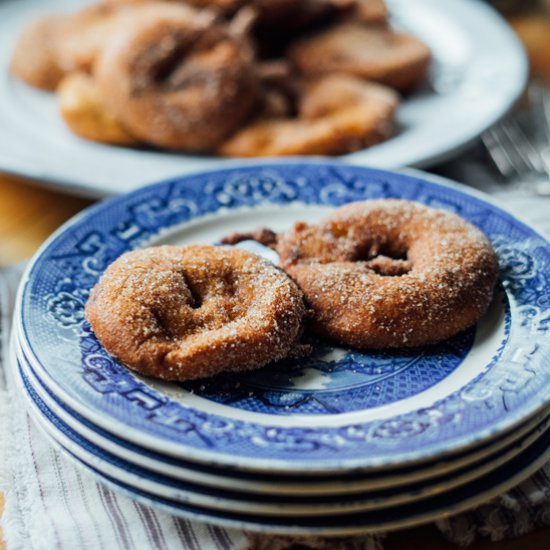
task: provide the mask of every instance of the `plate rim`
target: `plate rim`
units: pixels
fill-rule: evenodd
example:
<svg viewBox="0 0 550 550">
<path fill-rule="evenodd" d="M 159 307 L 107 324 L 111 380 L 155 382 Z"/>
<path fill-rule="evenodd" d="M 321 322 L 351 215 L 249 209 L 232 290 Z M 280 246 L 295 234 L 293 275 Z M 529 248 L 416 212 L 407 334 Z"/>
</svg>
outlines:
<svg viewBox="0 0 550 550">
<path fill-rule="evenodd" d="M 93 215 L 97 209 L 102 209 L 105 203 L 100 203 L 89 208 L 76 216 L 59 229 L 41 248 L 27 267 L 19 289 L 17 301 L 17 307 L 21 305 L 22 297 L 28 282 L 30 272 L 35 264 L 42 254 L 57 237 L 59 235 L 76 223 L 83 217 Z M 465 189 L 461 185 L 439 177 L 432 181 L 431 175 L 422 174 L 421 180 L 437 185 L 452 189 L 467 196 L 470 195 L 495 207 L 528 229 L 536 234 L 529 224 L 526 224 L 519 220 L 505 209 L 500 208 L 500 205 L 495 205 L 491 198 L 487 198 L 484 193 L 475 190 Z M 108 204 L 112 205 L 130 200 L 135 195 L 146 193 L 151 186 L 135 191 L 127 195 L 121 196 L 110 200 Z M 191 455 L 193 460 L 201 462 L 208 462 L 214 464 L 222 464 L 227 463 L 222 459 L 220 463 L 220 454 L 216 453 L 208 458 L 204 458 L 203 452 L 199 452 L 199 455 L 203 455 L 202 460 L 199 456 Z M 282 471 L 295 470 L 299 467 L 295 462 L 291 467 L 283 461 L 280 465 L 278 461 L 272 461 L 268 467 L 275 470 L 280 467 Z M 74 407 L 76 411 L 96 424 L 112 432 L 114 428 L 101 424 L 97 419 L 78 407 Z M 404 175 L 399 173 L 376 170 L 371 170 L 361 167 L 357 167 L 363 172 L 378 175 Z M 20 341 L 24 348 L 26 344 L 22 328 L 22 321 L 20 313 L 16 313 L 18 331 L 20 335 Z M 254 470 L 259 466 L 251 466 L 249 460 L 244 460 L 243 464 L 237 463 L 239 461 L 231 460 L 231 464 L 245 469 Z M 32 352 L 24 354 L 41 372 L 43 370 L 42 366 Z M 176 456 L 181 453 L 181 446 L 176 445 L 175 449 L 168 450 L 169 445 L 164 447 L 162 452 L 171 455 Z M 528 416 L 522 416 L 514 422 L 508 423 L 505 432 L 509 429 L 513 429 L 522 422 L 527 420 Z M 335 166 L 334 163 L 329 162 L 315 163 L 308 162 L 305 166 Z M 340 470 L 342 465 L 331 468 L 327 466 L 326 468 L 319 467 L 320 471 Z M 51 378 L 49 374 L 45 372 L 48 387 L 51 387 Z M 255 167 L 257 168 L 265 168 L 270 165 L 262 162 Z M 542 405 L 530 413 L 535 414 L 544 407 Z M 335 167 L 340 167 L 345 169 L 349 167 L 337 163 Z M 142 435 L 139 442 L 143 446 L 151 446 L 144 444 Z M 419 172 L 414 171 L 414 177 L 418 178 Z M 470 445 L 466 445 L 460 450 L 467 450 Z M 188 175 L 178 179 L 178 181 L 187 179 Z M 165 184 L 168 182 L 161 182 L 152 186 Z M 447 453 L 443 453 L 436 456 L 447 456 Z M 425 461 L 426 457 L 423 459 L 418 458 L 415 460 Z M 545 242 L 548 242 L 540 235 L 538 236 Z M 475 446 L 476 442 L 470 442 L 471 446 Z M 416 461 L 412 459 L 408 463 L 412 464 Z M 375 466 L 371 466 L 367 469 L 375 469 Z M 388 467 L 388 465 L 383 465 L 378 468 Z M 311 469 L 311 464 L 309 464 L 307 469 Z M 221 170 L 220 172 L 227 172 L 227 170 Z M 60 388 L 56 388 L 57 394 Z M 130 440 L 130 436 L 124 439 Z M 454 451 L 448 451 L 449 455 Z M 167 181 L 170 182 L 175 180 L 173 179 Z M 250 165 L 245 167 L 250 169 Z M 488 431 L 494 435 L 492 431 Z M 164 442 L 168 444 L 172 442 Z"/>
<path fill-rule="evenodd" d="M 101 440 L 105 439 L 100 433 L 98 442 L 78 430 L 81 425 L 81 421 L 71 415 L 72 411 L 65 405 L 58 402 L 35 372 L 24 356 L 18 354 L 16 349 L 12 360 L 17 362 L 29 384 L 51 412 L 65 425 L 95 446 L 129 463 L 184 481 L 189 478 L 175 476 L 165 470 L 155 470 L 147 464 L 139 464 L 104 446 Z M 434 477 L 440 477 L 442 473 L 448 474 L 472 465 L 476 464 L 497 452 L 511 447 L 538 427 L 550 413 L 550 409 L 538 415 L 519 428 L 516 433 L 510 434 L 494 444 L 487 447 L 482 453 L 469 458 L 467 462 L 462 462 L 463 456 L 450 470 L 448 463 L 443 466 L 443 471 L 426 477 L 407 479 L 407 484 L 431 482 Z M 353 493 L 388 489 L 392 489 L 402 484 L 403 477 L 397 473 L 389 472 L 393 476 L 399 475 L 399 482 L 393 482 L 389 485 L 371 486 L 362 486 L 358 478 L 339 480 L 333 477 L 327 478 L 330 482 L 342 483 L 341 488 L 328 491 L 320 491 L 307 494 L 314 495 L 320 495 L 339 494 L 345 492 L 350 494 L 350 488 Z M 253 491 L 241 487 L 220 485 L 220 478 L 226 478 L 226 474 L 233 475 L 233 472 L 221 472 L 212 476 L 217 477 L 216 482 L 198 482 L 204 485 L 227 489 L 239 490 L 253 494 L 278 494 L 284 496 L 303 494 L 311 489 L 304 484 L 299 488 L 293 488 L 293 492 L 269 492 L 268 484 L 277 490 L 280 486 L 279 480 L 261 480 L 267 486 L 260 491 Z M 250 479 L 245 481 L 252 485 L 259 483 Z M 75 425 L 71 425 L 65 417 L 70 418 Z M 431 467 L 424 465 L 420 466 L 426 470 Z M 86 431 L 95 431 L 85 426 Z M 315 480 L 315 484 L 326 483 Z M 193 472 L 193 466 L 189 466 L 189 470 Z M 118 447 L 116 441 L 113 446 Z M 196 477 L 190 480 L 197 481 Z"/>
<path fill-rule="evenodd" d="M 222 510 L 234 505 L 233 510 L 242 513 L 260 513 L 269 517 L 290 516 L 327 517 L 333 513 L 340 514 L 367 512 L 377 509 L 391 510 L 394 506 L 408 505 L 427 499 L 432 492 L 439 493 L 455 489 L 478 480 L 491 471 L 504 465 L 525 451 L 547 432 L 550 421 L 550 416 L 546 415 L 540 423 L 513 444 L 470 467 L 462 468 L 458 475 L 448 475 L 444 473 L 433 480 L 415 482 L 409 485 L 377 490 L 368 490 L 355 494 L 345 492 L 332 495 L 306 495 L 312 502 L 299 504 L 288 502 L 269 503 L 268 498 L 292 499 L 297 496 L 243 493 L 238 490 L 224 490 L 234 493 L 242 493 L 237 497 L 216 495 L 216 488 L 208 487 L 196 482 L 189 482 L 197 487 L 206 488 L 207 492 L 202 494 L 198 489 L 169 487 L 164 481 L 151 479 L 150 475 L 170 479 L 170 476 L 155 473 L 144 467 L 130 464 L 130 468 L 125 468 L 126 461 L 115 456 L 113 462 L 111 453 L 99 447 L 70 427 L 51 410 L 38 394 L 32 382 L 28 379 L 23 371 L 24 367 L 18 362 L 18 375 L 23 386 L 28 409 L 34 409 L 36 418 L 58 443 L 86 462 L 82 456 L 88 456 L 88 462 L 97 461 L 106 474 L 132 487 L 139 488 L 158 496 L 196 505 L 215 510 Z M 139 486 L 138 483 L 145 480 L 158 488 L 154 490 Z M 368 493 L 381 493 L 391 491 L 391 495 L 374 497 Z M 345 504 L 350 505 L 350 497 L 357 507 L 343 510 Z M 93 448 L 86 448 L 75 438 L 75 434 L 87 444 Z M 316 505 L 315 500 L 328 499 L 322 505 Z M 258 497 L 267 499 L 263 502 L 253 502 Z M 63 444 L 59 438 L 67 440 L 69 445 Z M 193 502 L 197 498 L 206 502 Z M 38 396 L 33 396 L 27 386 Z M 136 469 L 146 472 L 140 474 Z M 167 493 L 173 491 L 172 497 Z M 257 504 L 257 510 L 252 509 Z M 307 505 L 312 509 L 306 510 Z M 96 450 L 104 455 L 97 454 Z"/>
<path fill-rule="evenodd" d="M 229 528 L 245 529 L 257 532 L 279 534 L 313 534 L 321 536 L 340 536 L 373 533 L 416 526 L 434 521 L 440 518 L 459 513 L 479 505 L 509 490 L 526 479 L 540 468 L 550 458 L 550 447 L 540 453 L 524 467 L 511 476 L 503 478 L 483 491 L 471 495 L 442 510 L 440 506 L 432 507 L 431 511 L 402 517 L 398 520 L 390 520 L 384 524 L 376 523 L 367 527 L 358 525 L 351 527 L 323 527 L 297 526 L 289 519 L 289 526 L 281 525 L 267 525 L 257 521 L 242 519 L 231 519 L 224 517 L 216 510 L 211 510 L 218 515 L 213 517 L 208 510 L 197 508 L 187 503 L 177 503 L 167 504 L 167 499 L 146 493 L 130 486 L 121 481 L 107 476 L 76 456 L 57 441 L 37 419 L 33 419 L 40 432 L 56 449 L 79 469 L 121 494 L 159 510 L 183 517 Z M 540 439 L 548 434 L 548 430 L 540 435 Z M 387 513 L 391 514 L 391 508 L 387 508 Z M 524 451 L 532 450 L 529 445 Z M 369 514 L 369 511 L 356 513 Z M 506 468 L 506 463 L 499 468 Z M 323 520 L 323 515 L 316 519 Z M 489 472 L 488 477 L 494 472 Z"/>
</svg>

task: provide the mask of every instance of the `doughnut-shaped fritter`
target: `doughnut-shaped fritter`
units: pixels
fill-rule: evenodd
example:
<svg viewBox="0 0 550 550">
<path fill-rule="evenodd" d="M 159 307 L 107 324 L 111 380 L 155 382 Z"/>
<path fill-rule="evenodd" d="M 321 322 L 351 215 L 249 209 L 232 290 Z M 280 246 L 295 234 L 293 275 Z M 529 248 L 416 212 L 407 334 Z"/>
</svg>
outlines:
<svg viewBox="0 0 550 550">
<path fill-rule="evenodd" d="M 318 225 L 297 224 L 287 233 L 279 235 L 276 249 L 280 256 L 282 266 L 299 285 L 314 313 L 313 330 L 318 334 L 339 343 L 359 348 L 385 348 L 421 346 L 442 341 L 472 326 L 485 312 L 491 302 L 498 272 L 497 258 L 489 242 L 482 232 L 455 214 L 403 200 L 374 200 L 349 204 L 339 209 Z"/>
<path fill-rule="evenodd" d="M 383 86 L 345 75 L 331 75 L 317 80 L 306 85 L 298 102 L 298 117 L 287 117 L 260 118 L 244 127 L 223 144 L 219 151 L 222 155 L 249 157 L 257 156 L 312 155 L 335 155 L 348 153 L 377 143 L 389 137 L 393 129 L 393 117 L 399 103 L 398 95 L 392 90 Z"/>
<path fill-rule="evenodd" d="M 301 291 L 283 271 L 267 261 L 249 252 L 234 248 L 192 245 L 181 247 L 170 246 L 154 247 L 128 252 L 111 264 L 91 292 L 86 307 L 86 316 L 98 338 L 109 352 L 129 367 L 142 374 L 169 380 L 185 380 L 211 376 L 224 371 L 243 371 L 261 367 L 284 357 L 296 347 L 302 331 L 302 321 L 306 312 Z"/>
<path fill-rule="evenodd" d="M 18 38 L 11 61 L 11 71 L 29 85 L 47 90 L 54 90 L 64 76 L 72 72 L 90 72 L 100 49 L 116 26 L 120 16 L 127 10 L 125 5 L 101 5 L 88 6 L 77 13 L 47 17 L 34 21 L 24 29 Z"/>
<path fill-rule="evenodd" d="M 135 13 L 129 14 L 125 22 L 105 45 L 97 61 L 94 72 L 100 92 L 107 106 L 132 134 L 149 144 L 177 150 L 208 151 L 215 149 L 230 133 L 236 130 L 257 104 L 259 89 L 259 79 L 256 73 L 254 52 L 245 37 L 232 34 L 227 26 L 213 23 L 212 14 L 195 10 L 184 5 L 156 3 L 142 6 Z"/>
<path fill-rule="evenodd" d="M 92 77 L 84 73 L 77 73 L 66 75 L 59 85 L 57 91 L 59 110 L 65 122 L 72 132 L 80 137 L 102 143 L 129 146 L 139 145 L 140 142 L 127 131 L 106 107 L 98 93 L 96 85 Z"/>
<path fill-rule="evenodd" d="M 425 76 L 431 56 L 430 49 L 419 39 L 410 35 L 396 32 L 382 26 L 371 26 L 353 22 L 343 22 L 329 27 L 316 33 L 298 40 L 290 48 L 288 54 L 300 71 L 307 75 L 322 75 L 337 72 L 354 75 L 369 80 L 376 81 L 403 91 L 409 90 Z"/>
</svg>

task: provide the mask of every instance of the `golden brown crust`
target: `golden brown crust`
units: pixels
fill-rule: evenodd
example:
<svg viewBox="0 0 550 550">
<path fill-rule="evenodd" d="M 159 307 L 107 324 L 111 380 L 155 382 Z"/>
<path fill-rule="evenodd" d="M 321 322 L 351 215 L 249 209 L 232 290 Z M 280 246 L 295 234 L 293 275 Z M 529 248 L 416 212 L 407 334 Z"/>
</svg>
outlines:
<svg viewBox="0 0 550 550">
<path fill-rule="evenodd" d="M 12 56 L 11 69 L 13 73 L 32 86 L 48 90 L 55 90 L 62 78 L 73 71 L 90 72 L 99 51 L 116 25 L 118 18 L 124 11 L 124 6 L 114 6 L 101 4 L 88 7 L 73 14 L 42 18 L 32 23 L 24 29 L 18 39 Z"/>
<path fill-rule="evenodd" d="M 250 113 L 256 104 L 259 87 L 253 51 L 247 41 L 232 35 L 223 25 L 213 25 L 211 14 L 196 11 L 182 5 L 156 4 L 151 6 L 145 5 L 135 14 L 130 15 L 117 34 L 105 46 L 97 62 L 95 72 L 100 92 L 111 111 L 134 135 L 149 143 L 166 148 L 194 151 L 207 151 L 217 147 L 226 136 L 235 130 Z"/>
<path fill-rule="evenodd" d="M 71 73 L 63 78 L 57 89 L 59 109 L 64 120 L 73 133 L 83 138 L 103 143 L 130 146 L 139 145 L 139 141 L 127 131 L 107 108 L 98 93 L 96 85 L 92 77 L 84 73 Z"/>
<path fill-rule="evenodd" d="M 388 17 L 388 10 L 384 0 L 355 0 L 354 4 L 355 4 L 349 18 L 358 21 L 366 23 L 372 23 L 381 24 L 386 22 Z"/>
<path fill-rule="evenodd" d="M 119 23 L 127 12 L 126 6 L 113 6 L 97 4 L 85 8 L 73 14 L 65 16 L 64 27 L 58 38 L 58 54 L 60 64 L 66 74 L 77 71 L 91 73 L 93 66 L 98 55 L 105 43 L 110 38 L 111 34 L 117 31 Z"/>
<path fill-rule="evenodd" d="M 300 337 L 305 308 L 301 291 L 285 273 L 270 263 L 248 252 L 234 248 L 192 245 L 183 247 L 165 246 L 133 251 L 123 255 L 108 268 L 91 292 L 86 307 L 86 316 L 96 335 L 108 351 L 131 368 L 145 375 L 171 380 L 184 380 L 211 376 L 223 371 L 238 371 L 258 368 L 284 357 L 295 347 Z"/>
<path fill-rule="evenodd" d="M 12 56 L 10 68 L 13 74 L 31 86 L 46 90 L 54 90 L 65 73 L 59 62 L 57 51 L 57 34 L 62 18 L 58 17 L 47 17 L 35 21 L 30 24 L 21 32 L 16 43 Z"/>
<path fill-rule="evenodd" d="M 390 31 L 385 25 L 387 10 L 383 0 L 104 0 L 72 14 L 41 19 L 22 33 L 12 59 L 12 72 L 31 85 L 50 90 L 56 89 L 62 79 L 75 72 L 90 74 L 97 86 L 96 92 L 83 77 L 67 78 L 60 99 L 61 111 L 69 127 L 79 136 L 106 143 L 132 145 L 137 142 L 161 148 L 193 152 L 215 152 L 225 156 L 339 155 L 367 147 L 391 137 L 398 96 L 392 91 L 359 80 L 377 79 L 403 90 L 409 88 L 425 72 L 429 51 L 419 40 Z M 303 37 L 290 47 L 290 59 L 282 58 L 297 35 Z M 317 28 L 315 35 L 303 35 Z M 74 102 L 80 92 L 81 103 Z"/>
<path fill-rule="evenodd" d="M 222 155 L 249 157 L 254 156 L 313 155 L 334 155 L 343 154 L 369 146 L 388 138 L 392 132 L 394 115 L 399 102 L 397 94 L 390 89 L 377 84 L 364 82 L 354 77 L 343 75 L 332 75 L 307 84 L 298 105 L 298 118 L 282 118 L 260 119 L 252 122 L 239 131 L 223 144 L 219 151 Z"/>
<path fill-rule="evenodd" d="M 202 9 L 207 9 L 215 12 L 228 20 L 242 10 L 252 10 L 255 14 L 254 29 L 257 33 L 258 41 L 264 41 L 266 32 L 270 39 L 282 33 L 294 35 L 324 23 L 328 24 L 339 18 L 349 18 L 368 23 L 384 23 L 387 18 L 388 12 L 383 0 L 163 0 L 178 4 L 187 4 Z M 142 5 L 160 0 L 103 0 L 105 4 L 130 5 Z M 289 36 L 281 36 L 284 41 Z"/>
<path fill-rule="evenodd" d="M 318 334 L 340 343 L 360 348 L 379 348 L 421 346 L 442 341 L 473 325 L 485 312 L 491 301 L 498 271 L 497 258 L 489 242 L 480 231 L 456 215 L 404 200 L 376 200 L 349 204 L 341 208 L 319 225 L 296 224 L 292 230 L 280 237 L 276 247 L 281 259 L 281 265 L 303 289 L 307 304 L 314 310 L 313 328 Z"/>
<path fill-rule="evenodd" d="M 226 15 L 231 16 L 244 7 L 254 9 L 257 14 L 257 22 L 263 30 L 274 31 L 303 29 L 330 16 L 350 11 L 356 0 L 189 0 L 189 3 L 198 7 L 215 9 Z"/>
<path fill-rule="evenodd" d="M 343 22 L 297 41 L 289 48 L 288 56 L 303 73 L 310 75 L 319 75 L 340 72 L 379 82 L 403 91 L 409 90 L 425 76 L 431 55 L 429 48 L 420 40 L 410 35 L 395 32 L 383 26 L 372 26 L 351 22 Z"/>
</svg>

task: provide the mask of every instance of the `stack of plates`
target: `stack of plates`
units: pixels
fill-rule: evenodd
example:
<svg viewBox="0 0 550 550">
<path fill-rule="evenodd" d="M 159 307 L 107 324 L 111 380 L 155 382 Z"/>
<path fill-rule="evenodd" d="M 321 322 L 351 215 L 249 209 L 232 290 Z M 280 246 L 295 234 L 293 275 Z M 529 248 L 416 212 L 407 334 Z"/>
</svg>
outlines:
<svg viewBox="0 0 550 550">
<path fill-rule="evenodd" d="M 422 174 L 405 175 L 327 163 L 247 166 L 167 181 L 93 207 L 67 224 L 45 244 L 26 272 L 18 298 L 13 345 L 19 381 L 33 419 L 65 454 L 103 481 L 150 504 L 180 515 L 223 525 L 269 532 L 335 535 L 370 532 L 420 523 L 474 506 L 523 480 L 550 458 L 550 395 L 547 390 L 550 379 L 550 246 L 536 232 L 477 195 L 468 194 L 456 186 L 429 181 Z M 106 353 L 85 322 L 83 311 L 88 293 L 106 267 L 123 252 L 140 246 L 167 243 L 216 243 L 224 234 L 266 226 L 283 231 L 295 220 L 315 221 L 348 201 L 398 196 L 456 212 L 482 229 L 492 240 L 501 264 L 500 284 L 491 308 L 475 328 L 430 348 L 384 352 L 361 352 L 320 343 L 308 359 L 284 361 L 252 373 L 223 376 L 184 384 L 164 383 L 134 375 Z M 243 243 L 261 253 L 274 254 L 253 243 Z"/>
</svg>

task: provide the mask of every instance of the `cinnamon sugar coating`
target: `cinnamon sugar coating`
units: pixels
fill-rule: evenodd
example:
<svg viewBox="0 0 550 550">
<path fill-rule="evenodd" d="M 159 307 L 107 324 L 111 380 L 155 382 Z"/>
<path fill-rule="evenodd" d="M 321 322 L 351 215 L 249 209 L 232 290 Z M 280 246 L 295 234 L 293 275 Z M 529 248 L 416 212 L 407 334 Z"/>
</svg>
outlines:
<svg viewBox="0 0 550 550">
<path fill-rule="evenodd" d="M 425 76 L 431 56 L 429 48 L 421 41 L 413 36 L 396 32 L 383 26 L 370 26 L 355 22 L 344 22 L 329 27 L 311 35 L 299 39 L 290 47 L 288 56 L 303 73 L 310 76 L 337 73 L 349 74 L 390 86 L 402 91 L 408 91 Z"/>
<path fill-rule="evenodd" d="M 257 156 L 314 155 L 336 155 L 361 149 L 387 139 L 393 133 L 393 118 L 399 103 L 399 97 L 392 89 L 347 75 L 329 75 L 312 81 L 304 85 L 298 104 L 298 116 L 260 118 L 253 120 L 241 130 L 232 135 L 219 150 L 221 155 L 248 157 Z"/>
<path fill-rule="evenodd" d="M 258 368 L 284 357 L 296 346 L 301 335 L 302 320 L 306 312 L 301 291 L 283 271 L 265 260 L 246 251 L 225 247 L 191 245 L 182 247 L 169 246 L 153 247 L 126 253 L 111 264 L 91 292 L 86 307 L 86 316 L 98 338 L 109 352 L 129 367 L 143 374 L 168 380 L 185 380 L 211 376 L 224 371 L 240 371 Z"/>
<path fill-rule="evenodd" d="M 27 26 L 19 36 L 11 58 L 10 73 L 32 86 L 57 93 L 62 115 L 69 129 L 81 138 L 113 145 L 241 157 L 296 155 L 342 155 L 391 139 L 401 91 L 408 91 L 425 76 L 431 50 L 417 38 L 392 31 L 385 0 L 102 0 L 71 13 L 44 17 Z"/>
<path fill-rule="evenodd" d="M 142 5 L 139 10 L 131 11 L 119 27 L 116 36 L 106 43 L 96 61 L 94 72 L 100 94 L 107 107 L 133 135 L 147 143 L 168 149 L 194 151 L 211 151 L 240 126 L 255 108 L 259 93 L 259 80 L 255 68 L 256 61 L 253 49 L 246 37 L 236 35 L 228 25 L 216 22 L 214 14 L 195 10 L 183 4 L 154 3 Z"/>
<path fill-rule="evenodd" d="M 339 209 L 319 225 L 296 224 L 288 233 L 280 235 L 276 247 L 281 259 L 281 265 L 303 290 L 308 305 L 314 312 L 312 328 L 318 334 L 339 343 L 359 348 L 384 348 L 421 346 L 445 340 L 475 324 L 485 312 L 491 302 L 498 272 L 497 258 L 487 238 L 476 228 L 457 215 L 405 200 L 375 200 L 349 204 Z"/>
<path fill-rule="evenodd" d="M 126 130 L 106 107 L 98 92 L 96 83 L 91 76 L 80 72 L 75 72 L 67 75 L 62 79 L 57 89 L 59 110 L 65 122 L 74 134 L 84 138 L 102 143 L 130 146 L 136 146 L 141 143 Z"/>
<path fill-rule="evenodd" d="M 28 84 L 43 89 L 53 91 L 64 76 L 75 71 L 89 73 L 100 49 L 116 27 L 117 23 L 126 10 L 125 6 L 99 4 L 86 7 L 78 12 L 71 14 L 44 17 L 32 22 L 23 29 L 17 41 L 11 62 L 11 71 Z"/>
</svg>

